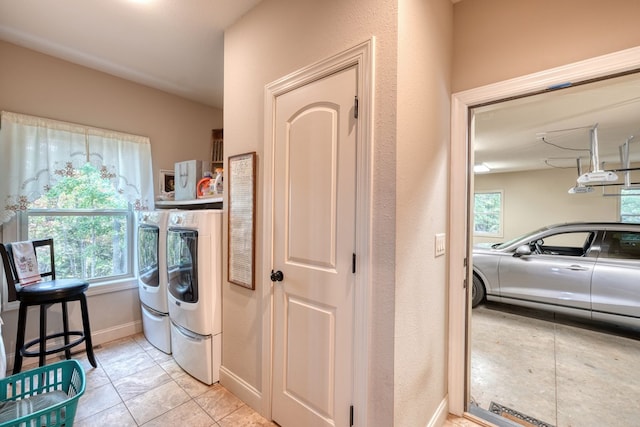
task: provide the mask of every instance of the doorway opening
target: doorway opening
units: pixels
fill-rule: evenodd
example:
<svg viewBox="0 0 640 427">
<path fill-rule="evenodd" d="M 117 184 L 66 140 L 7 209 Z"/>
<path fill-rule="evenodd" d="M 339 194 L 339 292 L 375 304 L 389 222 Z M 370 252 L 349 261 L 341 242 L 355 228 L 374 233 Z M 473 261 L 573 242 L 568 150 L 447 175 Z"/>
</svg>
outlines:
<svg viewBox="0 0 640 427">
<path fill-rule="evenodd" d="M 581 82 L 591 79 L 597 79 L 617 73 L 630 71 L 638 68 L 640 64 L 640 49 L 632 49 L 518 79 L 456 94 L 453 97 L 452 134 L 451 195 L 451 266 L 466 265 L 465 260 L 471 260 L 472 232 L 474 223 L 471 217 L 473 211 L 471 207 L 474 184 L 470 165 L 475 164 L 475 157 L 471 143 L 474 134 L 467 140 L 467 129 L 474 129 L 476 117 L 472 108 L 481 105 L 487 105 L 502 99 L 517 97 L 533 93 L 550 92 L 551 87 L 564 82 Z M 473 283 L 472 269 L 468 268 L 462 271 L 452 267 L 450 275 L 452 285 L 450 290 L 451 312 L 450 382 L 451 391 L 450 412 L 460 414 L 470 410 L 472 387 L 472 358 L 471 337 L 473 333 L 471 321 L 470 289 L 455 284 L 460 283 Z M 465 366 L 464 374 L 460 372 L 459 366 Z M 464 231 L 455 233 L 455 229 Z"/>
<path fill-rule="evenodd" d="M 607 235 L 633 232 L 640 227 L 626 223 L 614 228 L 597 224 L 621 222 L 621 202 L 626 202 L 632 214 L 640 212 L 637 190 L 640 143 L 633 143 L 636 134 L 640 140 L 640 75 L 633 73 L 473 108 L 472 144 L 475 165 L 485 167 L 473 176 L 472 280 L 471 363 L 469 410 L 475 414 L 551 426 L 609 424 L 637 418 L 639 407 L 618 403 L 617 390 L 626 377 L 631 384 L 640 382 L 631 368 L 640 347 L 640 318 L 635 330 L 628 328 L 640 312 L 627 307 L 636 305 L 634 294 L 616 292 L 627 286 L 621 274 L 640 274 L 640 257 L 625 253 L 623 262 L 618 250 L 611 250 Z M 616 175 L 617 180 L 593 178 L 596 170 Z M 512 243 L 508 243 L 536 230 L 544 230 Z M 585 166 L 579 172 L 577 161 Z"/>
</svg>

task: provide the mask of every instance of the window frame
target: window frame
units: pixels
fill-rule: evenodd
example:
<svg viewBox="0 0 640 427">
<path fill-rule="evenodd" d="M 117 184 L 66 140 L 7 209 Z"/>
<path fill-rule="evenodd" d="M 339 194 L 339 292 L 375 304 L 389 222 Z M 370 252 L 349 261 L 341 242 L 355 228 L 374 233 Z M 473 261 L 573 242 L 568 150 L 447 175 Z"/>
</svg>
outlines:
<svg viewBox="0 0 640 427">
<path fill-rule="evenodd" d="M 503 237 L 504 223 L 504 190 L 481 190 L 473 192 L 473 235 L 479 237 L 496 237 L 501 238 Z M 500 200 L 498 216 L 499 224 L 499 229 L 497 233 L 485 232 L 476 230 L 476 217 L 477 213 L 476 208 L 476 195 L 481 194 L 495 194 L 500 194 Z"/>
<path fill-rule="evenodd" d="M 536 253 L 536 255 L 545 255 L 577 258 L 582 257 L 593 257 L 591 250 L 597 238 L 599 231 L 595 230 L 561 230 L 541 236 L 529 242 L 530 247 L 537 241 L 542 240 L 543 242 L 539 247 L 544 251 L 541 253 Z M 584 239 L 580 239 L 579 242 L 574 241 L 576 235 L 584 235 Z M 574 243 L 581 243 L 577 247 Z"/>
</svg>

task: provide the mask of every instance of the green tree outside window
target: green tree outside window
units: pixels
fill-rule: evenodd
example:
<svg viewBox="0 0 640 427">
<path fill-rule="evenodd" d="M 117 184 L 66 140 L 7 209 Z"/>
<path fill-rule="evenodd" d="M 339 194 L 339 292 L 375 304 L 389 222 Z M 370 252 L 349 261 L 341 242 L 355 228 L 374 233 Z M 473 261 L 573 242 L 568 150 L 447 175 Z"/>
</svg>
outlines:
<svg viewBox="0 0 640 427">
<path fill-rule="evenodd" d="M 27 213 L 28 239 L 53 238 L 55 246 L 56 275 L 60 278 L 70 278 L 97 279 L 123 275 L 131 273 L 128 236 L 132 215 L 126 199 L 120 195 L 109 180 L 101 175 L 101 171 L 90 164 L 86 165 L 59 179 L 46 194 L 35 201 Z"/>
<path fill-rule="evenodd" d="M 620 221 L 626 223 L 640 223 L 640 189 L 621 189 L 620 206 Z"/>
<path fill-rule="evenodd" d="M 501 235 L 502 231 L 502 192 L 480 192 L 474 194 L 474 231 L 476 234 L 497 235 Z"/>
</svg>

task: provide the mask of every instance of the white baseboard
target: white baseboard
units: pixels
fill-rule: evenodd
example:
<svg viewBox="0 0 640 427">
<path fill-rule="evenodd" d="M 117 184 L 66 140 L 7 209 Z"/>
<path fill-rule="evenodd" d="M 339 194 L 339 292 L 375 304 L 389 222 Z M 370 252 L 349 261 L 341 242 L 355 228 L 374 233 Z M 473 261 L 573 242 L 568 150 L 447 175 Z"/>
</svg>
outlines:
<svg viewBox="0 0 640 427">
<path fill-rule="evenodd" d="M 130 336 L 139 333 L 143 332 L 142 321 L 140 320 L 97 331 L 92 331 L 91 336 L 92 340 L 92 344 L 94 348 L 101 344 Z M 15 352 L 6 353 L 7 361 L 7 374 L 11 373 L 13 368 Z M 23 366 L 32 364 L 35 360 L 37 364 L 37 358 L 30 357 L 28 358 L 23 358 Z M 63 357 L 65 353 L 59 353 L 48 355 L 46 359 L 47 361 L 59 358 L 62 354 Z M 79 346 L 71 349 L 72 353 L 78 351 L 84 352 L 85 350 L 84 344 L 80 344 Z"/>
<path fill-rule="evenodd" d="M 92 331 L 92 344 L 95 346 L 143 332 L 142 320 L 137 320 L 135 321 L 123 324 L 110 328 L 97 331 Z"/>
<path fill-rule="evenodd" d="M 445 422 L 448 416 L 448 403 L 449 397 L 445 396 L 438 407 L 436 411 L 427 425 L 427 427 L 435 427 L 444 425 Z"/>
<path fill-rule="evenodd" d="M 220 369 L 220 384 L 237 397 L 257 412 L 264 416 L 266 415 L 262 413 L 262 393 L 229 370 L 222 366 Z"/>
</svg>

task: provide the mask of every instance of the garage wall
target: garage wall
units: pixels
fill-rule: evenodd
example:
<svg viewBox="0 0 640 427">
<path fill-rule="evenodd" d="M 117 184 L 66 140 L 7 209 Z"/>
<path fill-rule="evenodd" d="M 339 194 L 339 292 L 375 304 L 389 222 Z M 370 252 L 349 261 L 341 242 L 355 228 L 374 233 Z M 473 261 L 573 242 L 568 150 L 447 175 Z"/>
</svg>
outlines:
<svg viewBox="0 0 640 427">
<path fill-rule="evenodd" d="M 618 221 L 619 197 L 603 197 L 600 189 L 584 194 L 568 194 L 568 189 L 576 184 L 576 169 L 554 169 L 514 173 L 475 174 L 475 191 L 486 191 L 503 190 L 503 236 L 494 238 L 474 236 L 473 243 L 489 242 L 493 243 L 505 241 L 543 226 L 559 223 L 575 221 Z"/>
</svg>

